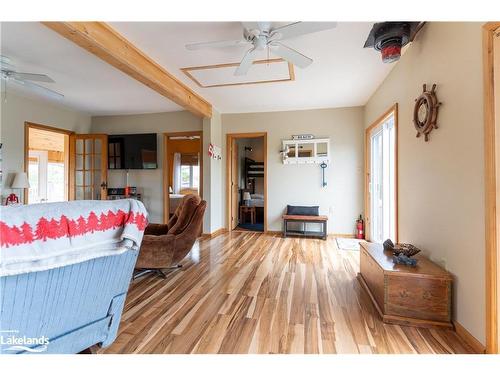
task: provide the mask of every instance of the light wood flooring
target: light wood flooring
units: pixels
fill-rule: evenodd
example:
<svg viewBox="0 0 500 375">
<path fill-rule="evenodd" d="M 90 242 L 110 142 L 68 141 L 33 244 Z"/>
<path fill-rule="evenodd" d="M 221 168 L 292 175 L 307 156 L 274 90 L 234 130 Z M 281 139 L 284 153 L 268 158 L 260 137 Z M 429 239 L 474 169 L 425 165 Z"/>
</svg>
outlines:
<svg viewBox="0 0 500 375">
<path fill-rule="evenodd" d="M 96 350 L 100 353 L 468 353 L 472 350 L 451 330 L 413 328 L 382 323 L 368 297 L 361 288 L 356 278 L 359 267 L 359 252 L 339 250 L 333 237 L 325 241 L 314 239 L 290 238 L 251 232 L 234 232 L 211 239 L 200 240 L 183 263 L 184 267 L 173 272 L 165 279 L 150 275 L 135 280 L 130 287 L 117 339 L 109 348 Z"/>
</svg>

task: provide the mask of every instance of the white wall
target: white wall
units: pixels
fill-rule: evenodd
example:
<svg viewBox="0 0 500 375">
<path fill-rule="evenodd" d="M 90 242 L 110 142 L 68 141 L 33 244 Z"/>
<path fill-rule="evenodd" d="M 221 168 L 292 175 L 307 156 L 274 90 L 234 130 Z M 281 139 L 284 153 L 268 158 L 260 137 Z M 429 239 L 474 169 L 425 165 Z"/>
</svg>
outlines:
<svg viewBox="0 0 500 375">
<path fill-rule="evenodd" d="M 157 133 L 158 143 L 158 169 L 154 170 L 129 170 L 129 184 L 137 187 L 142 194 L 142 199 L 149 213 L 149 221 L 159 223 L 163 222 L 163 133 L 173 132 L 194 131 L 198 131 L 202 129 L 202 120 L 186 111 L 179 111 L 177 112 L 115 116 L 98 116 L 92 118 L 91 133 L 119 134 L 144 133 Z M 126 172 L 122 170 L 110 170 L 108 173 L 108 187 L 124 187 L 126 180 Z"/>
<path fill-rule="evenodd" d="M 367 104 L 365 108 L 365 126 L 367 127 L 380 115 L 397 101 L 399 108 L 399 240 L 416 245 L 454 274 L 454 318 L 479 340 L 485 343 L 485 251 L 484 228 L 484 176 L 483 103 L 481 23 L 428 23 Z M 431 133 L 429 143 L 417 137 L 412 121 L 414 101 L 421 93 L 423 83 L 431 84 L 436 83 L 438 99 L 443 103 L 439 110 L 438 128 Z"/>
<path fill-rule="evenodd" d="M 363 209 L 363 181 L 362 177 L 363 159 L 363 107 L 279 112 L 237 114 L 222 114 L 223 137 L 228 133 L 267 132 L 268 209 L 268 231 L 282 231 L 282 216 L 287 204 L 304 205 L 319 205 L 321 214 L 329 215 L 328 232 L 340 234 L 354 234 L 354 221 Z M 300 134 L 311 133 L 317 137 L 327 137 L 331 138 L 332 163 L 326 170 L 328 187 L 321 188 L 321 168 L 317 165 L 284 165 L 279 154 L 282 139 L 290 139 L 292 134 Z M 224 221 L 226 200 L 224 191 L 223 207 Z M 226 176 L 223 175 L 224 186 Z"/>
<path fill-rule="evenodd" d="M 204 175 L 204 198 L 207 202 L 207 210 L 208 214 L 205 214 L 204 229 L 204 233 L 213 233 L 223 227 L 223 212 L 222 201 L 223 193 L 222 176 L 223 160 L 216 160 L 212 158 L 208 159 L 207 151 L 210 143 L 214 145 L 222 148 L 222 129 L 221 116 L 214 107 L 212 110 L 212 116 L 210 119 L 206 118 L 203 121 L 203 146 L 204 158 L 207 154 L 203 167 Z"/>
<path fill-rule="evenodd" d="M 3 144 L 2 149 L 2 155 L 3 159 L 2 164 L 3 175 L 2 188 L 2 203 L 5 199 L 5 196 L 11 193 L 9 187 L 14 173 L 24 171 L 24 130 L 25 122 L 30 122 L 73 131 L 77 133 L 88 133 L 90 129 L 91 119 L 90 115 L 69 109 L 61 105 L 59 105 L 43 100 L 25 97 L 13 92 L 11 89 L 7 93 L 7 100 L 3 101 L 4 95 L 2 91 L 2 98 L 0 106 L 1 112 L 0 140 Z M 19 195 L 19 189 L 14 192 Z"/>
</svg>

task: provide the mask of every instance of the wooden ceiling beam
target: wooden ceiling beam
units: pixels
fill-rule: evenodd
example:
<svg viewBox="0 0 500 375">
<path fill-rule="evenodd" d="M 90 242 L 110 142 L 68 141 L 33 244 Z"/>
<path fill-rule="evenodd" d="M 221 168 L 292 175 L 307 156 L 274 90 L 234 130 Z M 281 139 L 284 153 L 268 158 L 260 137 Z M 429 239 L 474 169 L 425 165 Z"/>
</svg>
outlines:
<svg viewBox="0 0 500 375">
<path fill-rule="evenodd" d="M 107 24 L 103 22 L 41 22 L 46 26 L 125 73 L 198 116 L 211 118 L 212 108 L 211 104 L 197 94 L 154 61 Z"/>
</svg>

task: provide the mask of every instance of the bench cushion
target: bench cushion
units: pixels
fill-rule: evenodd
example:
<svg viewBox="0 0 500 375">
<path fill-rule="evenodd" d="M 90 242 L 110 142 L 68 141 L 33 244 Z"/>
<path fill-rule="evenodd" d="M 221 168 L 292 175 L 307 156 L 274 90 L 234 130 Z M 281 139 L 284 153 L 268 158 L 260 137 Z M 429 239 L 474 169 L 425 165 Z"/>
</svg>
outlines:
<svg viewBox="0 0 500 375">
<path fill-rule="evenodd" d="M 328 220 L 328 216 L 324 215 L 311 216 L 301 215 L 283 215 L 283 219 L 286 220 L 305 221 L 326 221 Z"/>
<path fill-rule="evenodd" d="M 289 215 L 310 216 L 318 216 L 319 214 L 319 206 L 297 206 L 287 205 L 287 209 L 286 214 Z"/>
</svg>

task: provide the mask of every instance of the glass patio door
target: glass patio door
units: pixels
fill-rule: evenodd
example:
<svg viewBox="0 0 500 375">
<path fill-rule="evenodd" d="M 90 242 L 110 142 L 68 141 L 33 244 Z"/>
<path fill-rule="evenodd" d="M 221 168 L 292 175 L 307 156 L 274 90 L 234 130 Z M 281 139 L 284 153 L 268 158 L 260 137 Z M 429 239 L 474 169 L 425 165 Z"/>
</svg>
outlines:
<svg viewBox="0 0 500 375">
<path fill-rule="evenodd" d="M 375 242 L 382 242 L 390 238 L 394 243 L 396 240 L 396 211 L 395 166 L 395 139 L 394 116 L 392 115 L 371 131 L 370 136 L 370 239 Z"/>
<path fill-rule="evenodd" d="M 76 134 L 71 136 L 72 174 L 71 199 L 80 200 L 103 200 L 107 198 L 107 167 L 108 161 L 107 148 L 107 135 L 99 134 Z"/>
</svg>

